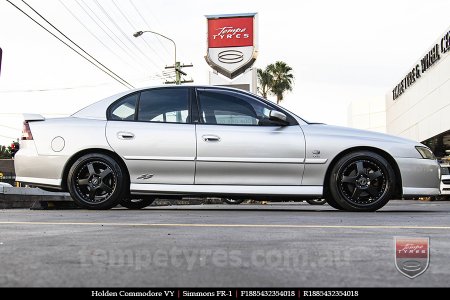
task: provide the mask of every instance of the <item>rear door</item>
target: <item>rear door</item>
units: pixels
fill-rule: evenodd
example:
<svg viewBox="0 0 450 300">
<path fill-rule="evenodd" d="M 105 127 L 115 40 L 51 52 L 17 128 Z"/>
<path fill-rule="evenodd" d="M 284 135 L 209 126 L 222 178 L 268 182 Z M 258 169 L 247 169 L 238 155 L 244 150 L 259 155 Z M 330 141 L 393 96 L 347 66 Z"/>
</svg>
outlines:
<svg viewBox="0 0 450 300">
<path fill-rule="evenodd" d="M 197 156 L 195 184 L 246 185 L 261 185 L 278 186 L 301 185 L 304 167 L 305 147 L 305 142 L 302 130 L 295 120 L 290 120 L 290 124 L 286 126 L 281 126 L 268 121 L 269 111 L 275 108 L 247 94 L 231 91 L 216 89 L 200 88 L 196 90 L 199 107 L 199 123 L 196 127 L 197 137 Z"/>
<path fill-rule="evenodd" d="M 107 140 L 111 146 L 124 160 L 129 170 L 131 183 L 185 184 L 193 184 L 194 180 L 196 148 L 195 127 L 191 122 L 190 106 L 191 94 L 192 89 L 185 87 L 166 87 L 146 90 L 129 95 L 114 103 L 108 111 L 108 121 L 106 131 Z"/>
</svg>

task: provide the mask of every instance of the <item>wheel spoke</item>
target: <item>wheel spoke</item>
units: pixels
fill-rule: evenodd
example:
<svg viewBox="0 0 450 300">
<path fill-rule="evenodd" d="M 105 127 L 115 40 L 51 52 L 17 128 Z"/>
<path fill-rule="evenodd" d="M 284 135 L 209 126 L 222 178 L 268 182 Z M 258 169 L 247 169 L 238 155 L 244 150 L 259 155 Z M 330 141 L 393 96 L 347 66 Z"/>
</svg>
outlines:
<svg viewBox="0 0 450 300">
<path fill-rule="evenodd" d="M 371 181 L 380 177 L 383 176 L 383 175 L 379 169 L 378 171 L 371 173 L 368 174 L 369 178 Z"/>
<path fill-rule="evenodd" d="M 111 171 L 108 167 L 106 170 L 105 168 L 105 170 L 101 172 L 99 176 L 103 179 L 112 172 Z"/>
<path fill-rule="evenodd" d="M 89 192 L 89 198 L 91 201 L 95 200 L 96 190 L 97 189 L 91 188 Z"/>
<path fill-rule="evenodd" d="M 89 173 L 89 175 L 93 175 L 96 174 L 94 168 L 93 163 L 90 163 L 86 165 Z"/>
<path fill-rule="evenodd" d="M 77 183 L 79 184 L 77 185 L 87 185 L 89 184 L 89 180 L 87 179 L 78 179 Z"/>
<path fill-rule="evenodd" d="M 342 178 L 342 182 L 345 183 L 352 183 L 354 184 L 357 178 L 356 176 L 343 176 Z"/>
<path fill-rule="evenodd" d="M 361 161 L 357 161 L 359 162 L 356 162 L 357 171 L 357 175 L 365 174 L 364 169 L 363 162 Z"/>
<path fill-rule="evenodd" d="M 103 183 L 98 187 L 101 189 L 108 193 L 108 194 L 112 192 L 112 188 L 104 183 Z"/>
<path fill-rule="evenodd" d="M 379 193 L 378 189 L 375 187 L 374 186 L 370 186 L 367 190 L 367 191 L 372 197 L 376 197 Z"/>
<path fill-rule="evenodd" d="M 356 187 L 355 188 L 351 196 L 352 199 L 358 199 L 362 191 L 362 190 Z"/>
</svg>

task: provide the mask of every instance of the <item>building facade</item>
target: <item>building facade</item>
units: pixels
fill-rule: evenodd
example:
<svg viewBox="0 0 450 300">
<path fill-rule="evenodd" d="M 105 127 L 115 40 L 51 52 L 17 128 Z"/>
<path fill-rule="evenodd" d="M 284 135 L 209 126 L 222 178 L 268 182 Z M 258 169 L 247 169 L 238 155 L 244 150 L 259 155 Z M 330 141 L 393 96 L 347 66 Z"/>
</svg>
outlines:
<svg viewBox="0 0 450 300">
<path fill-rule="evenodd" d="M 365 99 L 354 101 L 349 105 L 348 110 L 348 126 L 354 128 L 379 132 L 384 133 L 386 132 L 386 114 L 385 103 L 384 98 L 380 97 L 381 98 L 369 99 Z"/>
<path fill-rule="evenodd" d="M 431 148 L 437 157 L 441 158 L 450 154 L 450 39 L 450 28 L 441 35 L 408 71 L 404 77 L 386 94 L 386 128 L 388 133 L 416 140 L 426 144 Z"/>
</svg>

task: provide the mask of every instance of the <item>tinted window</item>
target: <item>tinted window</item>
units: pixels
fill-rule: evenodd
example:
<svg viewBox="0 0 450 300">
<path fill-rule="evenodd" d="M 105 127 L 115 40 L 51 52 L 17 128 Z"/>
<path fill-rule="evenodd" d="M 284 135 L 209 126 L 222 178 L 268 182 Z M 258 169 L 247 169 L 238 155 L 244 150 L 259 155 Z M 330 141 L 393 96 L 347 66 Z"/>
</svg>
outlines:
<svg viewBox="0 0 450 300">
<path fill-rule="evenodd" d="M 250 97 L 231 92 L 213 91 L 199 91 L 199 98 L 201 113 L 201 118 L 204 124 L 241 125 L 273 125 L 268 121 L 269 117 L 269 113 L 272 108 L 264 103 Z"/>
<path fill-rule="evenodd" d="M 139 121 L 163 122 L 172 123 L 188 123 L 189 107 L 189 90 L 184 88 L 166 88 L 153 90 L 143 91 L 140 96 L 138 116 Z"/>
<path fill-rule="evenodd" d="M 135 112 L 136 105 L 139 93 L 135 93 L 122 99 L 111 106 L 109 119 L 112 120 L 134 120 Z"/>
</svg>

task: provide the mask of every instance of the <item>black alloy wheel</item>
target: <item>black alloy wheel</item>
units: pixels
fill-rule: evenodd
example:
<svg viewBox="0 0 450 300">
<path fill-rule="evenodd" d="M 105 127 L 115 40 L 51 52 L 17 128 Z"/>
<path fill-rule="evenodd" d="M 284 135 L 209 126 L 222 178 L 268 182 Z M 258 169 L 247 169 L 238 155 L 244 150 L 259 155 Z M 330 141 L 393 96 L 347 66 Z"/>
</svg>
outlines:
<svg viewBox="0 0 450 300">
<path fill-rule="evenodd" d="M 307 202 L 307 203 L 311 205 L 324 205 L 327 201 L 324 199 L 309 199 L 305 201 Z"/>
<path fill-rule="evenodd" d="M 120 201 L 120 205 L 126 208 L 133 210 L 138 210 L 146 207 L 153 203 L 155 200 L 155 198 L 151 196 L 144 196 L 133 195 L 124 198 Z"/>
<path fill-rule="evenodd" d="M 393 169 L 385 158 L 371 151 L 358 151 L 346 155 L 339 160 L 332 169 L 332 173 L 330 179 L 330 188 L 331 194 L 337 205 L 348 211 L 374 211 L 384 206 L 391 198 L 395 185 L 395 177 Z"/>
<path fill-rule="evenodd" d="M 88 154 L 79 158 L 72 166 L 68 175 L 68 187 L 72 198 L 80 207 L 91 209 L 108 209 L 117 205 L 122 198 L 125 185 L 124 174 L 121 168 L 113 158 L 103 154 Z"/>
<path fill-rule="evenodd" d="M 246 200 L 242 199 L 237 199 L 223 198 L 223 201 L 228 204 L 232 205 L 236 205 L 240 204 L 244 201 Z"/>
</svg>

